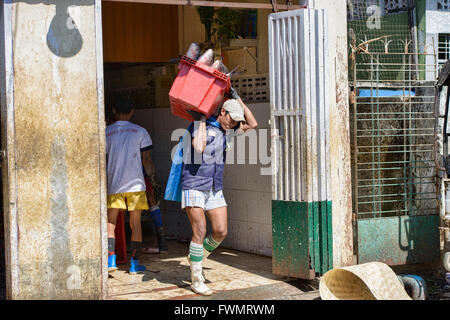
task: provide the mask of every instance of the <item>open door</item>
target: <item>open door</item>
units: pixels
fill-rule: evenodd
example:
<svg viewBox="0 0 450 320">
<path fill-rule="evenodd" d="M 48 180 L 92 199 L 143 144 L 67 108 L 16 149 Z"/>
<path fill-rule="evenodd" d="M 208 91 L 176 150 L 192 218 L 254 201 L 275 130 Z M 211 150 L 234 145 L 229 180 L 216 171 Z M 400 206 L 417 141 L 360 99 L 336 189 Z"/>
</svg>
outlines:
<svg viewBox="0 0 450 320">
<path fill-rule="evenodd" d="M 329 112 L 326 97 L 327 88 L 326 74 L 329 69 L 327 65 L 327 39 L 326 14 L 323 10 L 301 9 L 292 11 L 270 14 L 269 20 L 270 95 L 272 140 L 271 150 L 272 160 L 272 194 L 273 272 L 279 275 L 302 278 L 313 278 L 316 274 L 322 274 L 332 268 L 332 243 L 331 204 L 329 155 Z"/>
</svg>

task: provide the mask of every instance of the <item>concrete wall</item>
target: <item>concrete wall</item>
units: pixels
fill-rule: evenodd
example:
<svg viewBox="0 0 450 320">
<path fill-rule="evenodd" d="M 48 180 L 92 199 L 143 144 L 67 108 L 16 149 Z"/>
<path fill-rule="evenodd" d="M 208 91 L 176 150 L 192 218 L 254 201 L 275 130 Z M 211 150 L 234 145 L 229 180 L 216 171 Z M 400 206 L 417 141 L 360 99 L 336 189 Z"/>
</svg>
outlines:
<svg viewBox="0 0 450 320">
<path fill-rule="evenodd" d="M 425 26 L 426 34 L 426 47 L 429 53 L 433 52 L 432 49 L 437 55 L 438 49 L 438 37 L 439 33 L 450 33 L 450 11 L 437 10 L 437 0 L 426 0 L 426 10 L 425 14 L 426 18 L 426 28 Z M 430 71 L 426 73 L 426 81 L 435 81 L 437 76 L 438 75 Z M 431 70 L 432 66 L 435 62 L 433 56 L 427 56 L 426 60 L 428 65 L 426 70 Z"/>
<path fill-rule="evenodd" d="M 194 42 L 200 43 L 205 41 L 205 30 L 203 25 L 201 24 L 200 19 L 195 7 L 191 6 L 179 6 L 178 9 L 179 23 L 178 21 L 179 29 L 179 54 L 185 54 L 188 49 L 190 44 Z"/>
<path fill-rule="evenodd" d="M 332 1 L 324 0 L 309 0 L 309 8 L 326 9 L 328 18 L 328 47 L 330 71 L 327 78 L 329 91 L 328 96 L 330 115 L 330 146 L 331 168 L 333 241 L 333 263 L 334 267 L 349 265 L 353 264 L 353 241 L 352 218 L 351 162 L 349 119 L 348 72 L 347 31 L 347 12 L 345 0 Z"/>
<path fill-rule="evenodd" d="M 234 157 L 234 164 L 227 164 L 225 169 L 224 182 L 224 192 L 228 207 L 228 215 L 229 231 L 228 236 L 222 245 L 226 247 L 268 256 L 272 256 L 271 195 L 271 181 L 270 176 L 260 175 L 260 169 L 268 166 L 263 164 L 250 164 L 248 155 L 249 147 L 247 141 L 245 164 L 237 164 L 237 141 L 235 147 L 228 153 L 226 157 Z M 171 142 L 171 134 L 175 129 L 188 127 L 189 122 L 174 116 L 170 113 L 170 109 L 158 109 L 136 110 L 132 121 L 146 128 L 149 132 L 154 143 L 152 154 L 158 176 L 165 185 L 170 169 L 171 163 L 170 154 L 176 142 Z M 181 204 L 169 201 L 162 201 L 161 206 L 164 224 L 169 237 L 190 241 L 191 233 L 190 225 L 185 213 L 181 212 Z M 259 125 L 258 129 L 268 128 L 268 121 L 270 113 L 269 103 L 260 104 L 249 104 L 249 108 L 253 111 Z M 264 155 L 270 155 L 270 137 L 267 136 L 267 148 Z"/>
<path fill-rule="evenodd" d="M 249 141 L 247 140 L 245 148 L 245 156 L 241 151 L 239 143 L 236 139 L 234 147 L 227 155 L 227 157 L 234 157 L 234 164 L 230 164 L 226 166 L 226 173 L 224 178 L 225 196 L 228 204 L 229 214 L 229 235 L 222 245 L 244 251 L 272 257 L 272 198 L 271 175 L 261 175 L 261 169 L 268 167 L 260 162 L 264 159 L 260 157 L 257 159 L 249 155 Z M 254 114 L 258 123 L 258 127 L 255 133 L 262 133 L 267 142 L 267 150 L 261 150 L 260 138 L 258 141 L 258 152 L 262 151 L 264 155 L 270 155 L 270 127 L 268 123 L 270 116 L 270 103 L 248 104 Z M 239 164 L 238 160 L 245 160 L 245 164 Z"/>
<path fill-rule="evenodd" d="M 106 241 L 106 194 L 105 173 L 102 50 L 100 1 L 31 1 L 4 1 L 1 38 L 2 46 L 2 91 L 2 148 L 6 150 L 7 159 L 2 162 L 4 194 L 7 290 L 7 297 L 11 299 L 101 299 L 107 294 Z"/>
</svg>

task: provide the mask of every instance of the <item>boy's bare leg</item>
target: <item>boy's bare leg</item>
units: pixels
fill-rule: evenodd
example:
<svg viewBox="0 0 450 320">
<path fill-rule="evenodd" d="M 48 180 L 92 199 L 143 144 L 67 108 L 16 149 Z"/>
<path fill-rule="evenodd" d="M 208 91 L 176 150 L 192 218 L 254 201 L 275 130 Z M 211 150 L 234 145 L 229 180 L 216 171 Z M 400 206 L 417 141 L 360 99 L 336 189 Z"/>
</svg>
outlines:
<svg viewBox="0 0 450 320">
<path fill-rule="evenodd" d="M 204 241 L 204 256 L 203 260 L 205 261 L 212 252 L 214 250 L 220 245 L 222 241 L 226 238 L 228 229 L 227 226 L 227 206 L 217 208 L 207 211 L 206 213 L 208 217 L 211 222 L 212 229 L 212 233 L 207 236 Z"/>
<path fill-rule="evenodd" d="M 108 224 L 107 228 L 108 234 L 108 238 L 115 238 L 115 228 L 117 223 L 117 219 L 120 209 L 110 208 L 108 208 L 107 211 Z"/>
<path fill-rule="evenodd" d="M 193 234 L 189 249 L 189 254 L 188 259 L 191 266 L 191 289 L 196 293 L 204 295 L 211 295 L 212 291 L 204 284 L 205 279 L 202 273 L 203 247 L 203 243 L 206 233 L 206 217 L 203 209 L 198 207 L 187 207 L 186 212 L 190 221 L 193 233 Z"/>
<path fill-rule="evenodd" d="M 134 274 L 134 273 L 146 270 L 146 267 L 142 265 L 139 265 L 138 261 L 142 250 L 142 239 L 141 216 L 141 210 L 134 210 L 130 212 L 130 227 L 132 232 L 131 235 L 131 240 L 130 244 L 131 248 L 130 271 L 130 274 Z"/>
<path fill-rule="evenodd" d="M 186 212 L 190 221 L 193 233 L 192 240 L 192 242 L 199 244 L 203 244 L 204 239 L 206 234 L 206 221 L 205 214 L 203 209 L 199 207 L 186 207 Z"/>
<path fill-rule="evenodd" d="M 226 206 L 222 207 L 221 207 L 210 210 L 207 213 L 209 219 L 210 219 L 212 230 L 212 234 L 213 240 L 220 243 L 221 242 L 226 238 L 228 229 L 227 228 L 227 207 Z"/>
<path fill-rule="evenodd" d="M 130 211 L 130 227 L 132 232 L 131 235 L 131 241 L 142 242 L 142 238 L 141 217 L 141 210 L 133 210 L 135 211 Z"/>
</svg>

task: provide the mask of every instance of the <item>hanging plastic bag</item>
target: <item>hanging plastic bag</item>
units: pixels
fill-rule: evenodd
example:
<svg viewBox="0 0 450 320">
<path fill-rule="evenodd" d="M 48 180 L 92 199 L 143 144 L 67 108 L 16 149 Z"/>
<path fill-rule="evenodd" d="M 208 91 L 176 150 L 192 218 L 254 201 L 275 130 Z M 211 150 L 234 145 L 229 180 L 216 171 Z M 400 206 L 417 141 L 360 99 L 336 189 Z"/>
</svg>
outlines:
<svg viewBox="0 0 450 320">
<path fill-rule="evenodd" d="M 164 197 L 165 200 L 181 202 L 181 180 L 183 164 L 183 140 L 189 132 L 194 123 L 191 123 L 188 128 L 186 132 L 180 140 L 177 146 L 173 159 L 171 168 L 166 186 Z"/>
</svg>

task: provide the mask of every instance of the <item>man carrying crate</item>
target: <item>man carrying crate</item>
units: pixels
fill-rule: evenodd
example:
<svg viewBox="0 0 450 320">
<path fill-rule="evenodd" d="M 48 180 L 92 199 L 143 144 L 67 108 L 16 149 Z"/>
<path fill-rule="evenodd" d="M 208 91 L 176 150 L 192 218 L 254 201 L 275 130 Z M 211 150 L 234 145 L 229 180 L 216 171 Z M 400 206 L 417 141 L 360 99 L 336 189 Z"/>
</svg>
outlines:
<svg viewBox="0 0 450 320">
<path fill-rule="evenodd" d="M 182 193 L 181 198 L 182 209 L 186 211 L 191 224 L 193 235 L 190 244 L 188 259 L 191 266 L 191 289 L 196 293 L 204 295 L 211 295 L 212 291 L 204 284 L 205 279 L 202 273 L 202 262 L 213 250 L 217 248 L 227 235 L 227 205 L 222 191 L 223 187 L 223 176 L 227 143 L 225 134 L 230 130 L 237 130 L 241 134 L 250 129 L 255 129 L 257 125 L 256 119 L 250 110 L 242 101 L 235 90 L 231 88 L 231 98 L 224 103 L 217 116 L 206 119 L 204 115 L 194 112 L 190 112 L 196 121 L 194 126 L 191 126 L 189 131 L 193 139 L 190 152 L 186 150 L 188 154 L 184 156 L 181 178 Z M 211 223 L 213 233 L 206 236 L 206 221 L 205 212 Z"/>
</svg>

